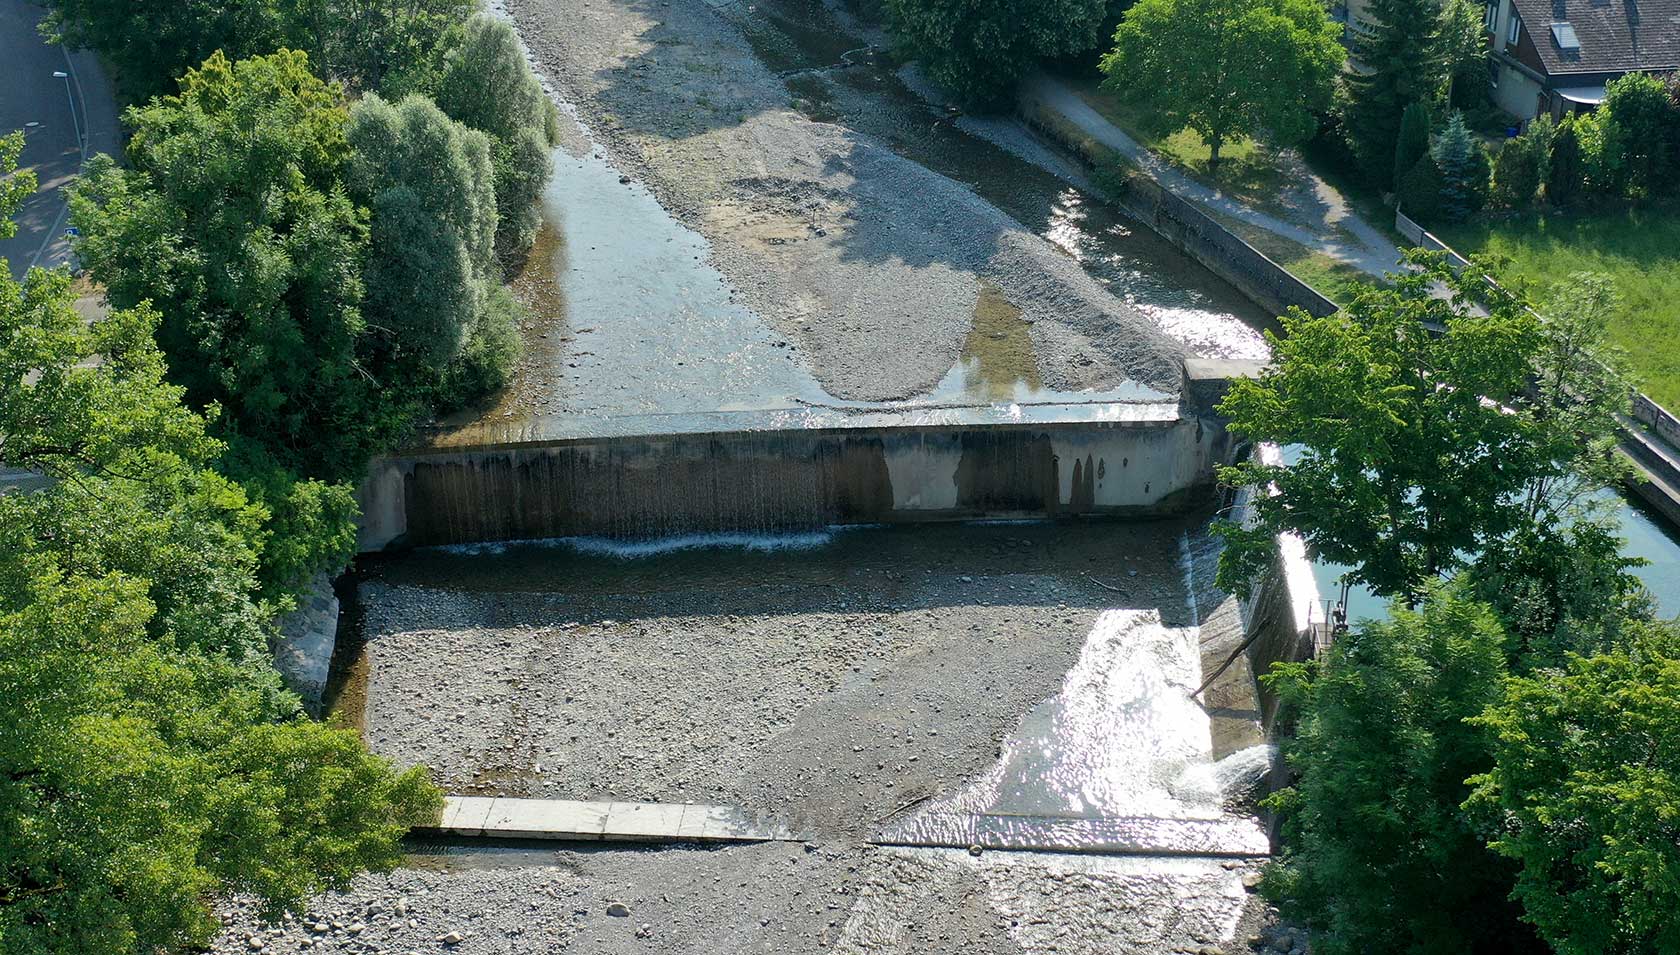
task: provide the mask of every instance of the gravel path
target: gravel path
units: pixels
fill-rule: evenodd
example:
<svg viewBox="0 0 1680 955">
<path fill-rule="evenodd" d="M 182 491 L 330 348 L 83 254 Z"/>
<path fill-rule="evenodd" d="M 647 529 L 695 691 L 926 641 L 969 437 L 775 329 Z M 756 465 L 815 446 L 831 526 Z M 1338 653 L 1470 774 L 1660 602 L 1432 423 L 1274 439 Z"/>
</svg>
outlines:
<svg viewBox="0 0 1680 955">
<path fill-rule="evenodd" d="M 1029 324 L 1045 386 L 1061 390 L 1117 386 L 1128 379 L 1171 394 L 1179 392 L 1183 350 L 1134 309 L 1115 299 L 1068 257 L 965 187 L 900 156 L 867 135 L 795 112 L 790 83 L 756 56 L 742 25 L 702 0 L 515 0 L 507 5 L 540 68 L 573 105 L 615 164 L 648 185 L 668 211 L 712 241 L 712 258 L 745 303 L 798 345 L 824 389 L 843 399 L 890 400 L 926 393 L 945 375 L 961 352 L 983 287 L 994 284 Z M 840 61 L 851 38 L 833 36 L 833 56 Z"/>
</svg>

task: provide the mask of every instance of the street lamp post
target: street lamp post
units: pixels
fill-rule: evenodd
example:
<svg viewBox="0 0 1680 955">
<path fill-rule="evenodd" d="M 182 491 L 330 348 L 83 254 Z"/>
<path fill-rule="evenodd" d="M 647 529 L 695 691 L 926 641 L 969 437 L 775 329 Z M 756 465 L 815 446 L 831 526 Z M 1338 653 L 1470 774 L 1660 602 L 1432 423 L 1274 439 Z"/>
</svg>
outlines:
<svg viewBox="0 0 1680 955">
<path fill-rule="evenodd" d="M 64 71 L 54 71 L 53 76 L 64 81 L 68 103 L 70 108 L 73 124 L 78 140 L 78 150 L 85 155 L 85 145 L 73 94 L 71 90 L 69 74 Z"/>
</svg>

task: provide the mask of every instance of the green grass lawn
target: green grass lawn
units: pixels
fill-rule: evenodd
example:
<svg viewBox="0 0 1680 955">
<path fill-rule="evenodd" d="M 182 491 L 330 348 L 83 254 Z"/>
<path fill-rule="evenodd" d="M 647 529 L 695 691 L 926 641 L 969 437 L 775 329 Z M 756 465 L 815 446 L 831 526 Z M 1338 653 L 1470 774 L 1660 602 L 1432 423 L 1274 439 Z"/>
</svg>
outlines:
<svg viewBox="0 0 1680 955">
<path fill-rule="evenodd" d="M 1216 214 L 1214 218 L 1241 238 L 1290 273 L 1338 305 L 1347 305 L 1358 292 L 1383 285 L 1381 281 L 1358 268 L 1284 237 L 1233 218 Z"/>
<path fill-rule="evenodd" d="M 1609 276 L 1621 298 L 1620 307 L 1610 322 L 1613 341 L 1625 350 L 1641 389 L 1670 410 L 1680 409 L 1680 209 L 1622 210 L 1590 215 L 1547 214 L 1500 221 L 1482 221 L 1432 230 L 1462 254 L 1490 253 L 1510 259 L 1500 276 L 1540 301 L 1551 286 L 1575 271 L 1593 271 Z"/>
</svg>

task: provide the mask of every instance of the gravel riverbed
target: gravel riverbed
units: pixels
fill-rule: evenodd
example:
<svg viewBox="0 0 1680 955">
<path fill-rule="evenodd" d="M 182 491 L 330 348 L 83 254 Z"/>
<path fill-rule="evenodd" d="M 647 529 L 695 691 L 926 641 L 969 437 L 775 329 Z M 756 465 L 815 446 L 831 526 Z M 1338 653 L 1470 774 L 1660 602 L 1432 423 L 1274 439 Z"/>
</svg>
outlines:
<svg viewBox="0 0 1680 955">
<path fill-rule="evenodd" d="M 717 849 L 458 849 L 447 855 L 418 855 L 413 868 L 359 878 L 349 892 L 324 894 L 304 912 L 264 924 L 245 899 L 221 906 L 224 929 L 212 948 L 219 953 L 356 953 L 362 955 L 449 952 L 458 955 L 547 955 L 551 953 L 694 955 L 833 952 L 854 955 L 1010 955 L 1029 952 L 1159 955 L 1247 950 L 1246 933 L 1230 946 L 1219 942 L 1263 917 L 1265 908 L 1243 889 L 1244 868 L 1211 860 L 1093 859 L 1088 857 L 990 853 L 978 859 L 954 850 L 907 850 L 821 844 L 768 844 Z"/>
<path fill-rule="evenodd" d="M 668 211 L 711 241 L 711 258 L 745 303 L 798 346 L 823 388 L 839 399 L 892 400 L 926 393 L 944 377 L 960 354 L 984 292 L 995 288 L 1028 325 L 1043 384 L 1059 391 L 1116 387 L 1129 381 L 1175 395 L 1180 389 L 1183 348 L 1086 274 L 1075 260 L 964 186 L 894 152 L 875 137 L 844 125 L 816 120 L 795 108 L 797 79 L 766 64 L 753 48 L 758 26 L 741 20 L 752 8 L 691 0 L 513 0 L 506 5 L 539 67 L 571 104 L 614 164 L 649 187 Z M 843 60 L 850 38 L 833 35 L 835 62 Z M 941 121 L 931 107 L 915 122 Z"/>
<path fill-rule="evenodd" d="M 557 546 L 512 547 L 497 553 L 416 554 L 375 569 L 362 586 L 367 680 L 361 718 L 370 746 L 403 764 L 428 764 L 444 789 L 458 793 L 727 804 L 777 812 L 798 829 L 863 836 L 888 814 L 977 774 L 996 757 L 999 742 L 1030 707 L 1055 693 L 1080 651 L 1097 612 L 1126 598 L 1092 579 L 1123 587 L 1138 606 L 1183 606 L 1178 522 L 1090 527 L 1039 525 L 851 531 L 809 552 L 689 552 L 637 560 L 591 557 Z"/>
</svg>

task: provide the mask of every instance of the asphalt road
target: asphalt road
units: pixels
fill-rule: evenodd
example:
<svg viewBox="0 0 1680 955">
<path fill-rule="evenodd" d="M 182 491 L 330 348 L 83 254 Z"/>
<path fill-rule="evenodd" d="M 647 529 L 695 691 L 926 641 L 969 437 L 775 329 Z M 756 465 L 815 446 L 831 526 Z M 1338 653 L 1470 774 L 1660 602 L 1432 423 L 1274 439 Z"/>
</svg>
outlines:
<svg viewBox="0 0 1680 955">
<path fill-rule="evenodd" d="M 26 200 L 16 215 L 18 235 L 0 242 L 0 257 L 8 261 L 13 278 L 21 278 L 31 266 L 53 267 L 69 261 L 70 249 L 65 233 L 66 206 L 62 188 L 78 173 L 85 158 L 101 152 L 116 153 L 119 148 L 118 112 L 110 80 L 92 53 L 67 51 L 44 40 L 36 27 L 45 9 L 26 0 L 0 0 L 0 131 L 0 135 L 23 128 L 27 140 L 19 165 L 36 171 L 39 190 Z M 55 71 L 69 74 L 64 78 L 54 77 Z"/>
</svg>

